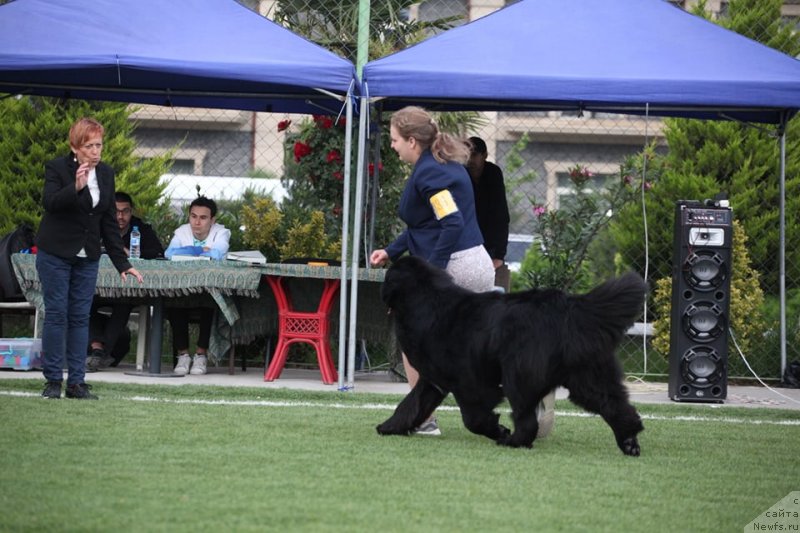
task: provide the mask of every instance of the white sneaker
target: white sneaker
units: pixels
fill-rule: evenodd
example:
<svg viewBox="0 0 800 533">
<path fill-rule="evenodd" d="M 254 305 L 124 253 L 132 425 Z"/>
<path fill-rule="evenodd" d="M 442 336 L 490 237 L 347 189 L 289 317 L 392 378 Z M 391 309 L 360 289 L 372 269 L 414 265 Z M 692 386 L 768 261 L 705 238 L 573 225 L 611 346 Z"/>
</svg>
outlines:
<svg viewBox="0 0 800 533">
<path fill-rule="evenodd" d="M 413 433 L 418 435 L 433 436 L 440 436 L 441 432 L 439 428 L 437 419 L 435 417 L 428 420 L 415 429 Z"/>
<path fill-rule="evenodd" d="M 202 375 L 206 374 L 207 370 L 207 356 L 205 355 L 196 354 L 193 359 L 190 375 Z"/>
<path fill-rule="evenodd" d="M 176 365 L 173 371 L 175 374 L 184 376 L 189 373 L 189 371 L 191 364 L 191 357 L 187 354 L 183 354 L 178 356 Z"/>
</svg>

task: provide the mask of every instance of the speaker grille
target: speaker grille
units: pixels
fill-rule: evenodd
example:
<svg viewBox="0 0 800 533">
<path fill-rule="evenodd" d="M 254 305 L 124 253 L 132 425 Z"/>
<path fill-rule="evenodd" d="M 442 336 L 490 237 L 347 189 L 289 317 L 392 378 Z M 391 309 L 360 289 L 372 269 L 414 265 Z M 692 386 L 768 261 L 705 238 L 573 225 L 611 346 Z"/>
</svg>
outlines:
<svg viewBox="0 0 800 533">
<path fill-rule="evenodd" d="M 725 332 L 727 328 L 727 321 L 724 311 L 720 305 L 712 302 L 701 301 L 688 304 L 683 314 L 683 329 L 687 336 L 694 341 L 704 343 L 713 341 Z"/>
<path fill-rule="evenodd" d="M 695 387 L 702 388 L 707 388 L 719 384 L 725 374 L 724 362 L 722 356 L 710 346 L 695 346 L 685 352 L 681 364 L 681 373 L 685 381 Z"/>
<path fill-rule="evenodd" d="M 686 283 L 691 287 L 700 291 L 710 291 L 723 285 L 728 278 L 727 265 L 724 259 L 719 253 L 712 250 L 700 250 L 690 254 L 685 261 L 684 276 Z"/>
</svg>

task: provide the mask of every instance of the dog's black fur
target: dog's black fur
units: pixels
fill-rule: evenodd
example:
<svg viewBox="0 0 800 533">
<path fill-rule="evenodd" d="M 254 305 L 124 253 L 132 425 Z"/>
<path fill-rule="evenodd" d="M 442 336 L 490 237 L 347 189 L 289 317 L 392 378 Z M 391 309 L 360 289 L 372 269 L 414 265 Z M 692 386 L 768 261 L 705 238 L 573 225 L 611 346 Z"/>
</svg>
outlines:
<svg viewBox="0 0 800 533">
<path fill-rule="evenodd" d="M 646 292 L 646 285 L 639 275 L 631 273 L 603 284 L 585 295 L 570 295 L 551 289 L 504 294 L 495 292 L 474 293 L 455 285 L 447 273 L 416 257 L 406 257 L 397 261 L 387 272 L 381 295 L 393 316 L 400 346 L 420 376 L 419 382 L 401 402 L 391 417 L 377 427 L 378 433 L 408 435 L 431 415 L 448 393 L 452 393 L 460 408 L 465 426 L 471 431 L 512 447 L 531 447 L 538 430 L 536 408 L 542 398 L 559 385 L 567 388 L 574 403 L 601 416 L 613 430 L 618 446 L 625 455 L 638 456 L 641 450 L 636 435 L 644 429 L 639 416 L 629 401 L 621 366 L 614 353 L 625 332 L 639 315 Z M 513 432 L 498 423 L 499 415 L 493 411 L 505 396 L 512 408 Z"/>
</svg>

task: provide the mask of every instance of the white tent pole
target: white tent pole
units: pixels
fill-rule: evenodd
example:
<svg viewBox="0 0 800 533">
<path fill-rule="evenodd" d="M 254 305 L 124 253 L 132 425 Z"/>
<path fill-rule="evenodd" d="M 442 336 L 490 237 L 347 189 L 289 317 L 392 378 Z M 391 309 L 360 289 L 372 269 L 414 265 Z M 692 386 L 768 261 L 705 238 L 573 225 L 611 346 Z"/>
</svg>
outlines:
<svg viewBox="0 0 800 533">
<path fill-rule="evenodd" d="M 348 348 L 347 389 L 354 389 L 355 354 L 356 348 L 356 334 L 358 291 L 359 254 L 359 243 L 361 235 L 363 212 L 365 153 L 368 144 L 367 133 L 367 126 L 369 106 L 369 101 L 367 87 L 363 84 L 360 106 L 357 165 L 357 175 L 353 232 L 351 287 Z"/>
<path fill-rule="evenodd" d="M 346 295 L 347 277 L 348 240 L 349 230 L 350 192 L 351 169 L 352 123 L 352 96 L 349 90 L 345 105 L 346 109 L 345 116 L 346 122 L 345 135 L 345 145 L 343 205 L 342 209 L 343 213 L 341 251 L 340 291 L 338 352 L 339 358 L 339 373 L 338 388 L 342 389 L 346 338 L 345 319 L 347 315 L 347 299 Z"/>
<path fill-rule="evenodd" d="M 787 330 L 786 307 L 786 301 L 785 238 L 785 177 L 786 155 L 786 127 L 788 120 L 788 112 L 784 112 L 781 122 L 779 144 L 780 149 L 779 192 L 779 210 L 780 214 L 779 235 L 779 279 L 780 301 L 780 340 L 781 360 L 780 375 L 783 376 L 786 368 L 787 358 L 787 343 L 786 334 Z"/>
</svg>

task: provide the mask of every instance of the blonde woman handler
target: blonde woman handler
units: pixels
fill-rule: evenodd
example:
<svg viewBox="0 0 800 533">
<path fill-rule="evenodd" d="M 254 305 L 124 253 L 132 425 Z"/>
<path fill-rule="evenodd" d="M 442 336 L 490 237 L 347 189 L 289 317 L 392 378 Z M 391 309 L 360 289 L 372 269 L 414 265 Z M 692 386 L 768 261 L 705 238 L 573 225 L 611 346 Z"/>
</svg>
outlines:
<svg viewBox="0 0 800 533">
<path fill-rule="evenodd" d="M 470 156 L 469 145 L 439 130 L 431 115 L 424 109 L 411 106 L 394 113 L 391 120 L 391 145 L 401 160 L 414 166 L 400 200 L 399 216 L 407 225 L 406 230 L 392 243 L 384 249 L 375 250 L 370 257 L 370 263 L 375 266 L 383 265 L 407 252 L 421 257 L 447 271 L 458 285 L 477 292 L 492 290 L 494 286 L 494 264 L 483 245 L 483 240 L 477 221 L 473 189 L 469 175 L 464 166 Z M 548 435 L 554 424 L 555 391 L 544 398 L 538 407 L 539 430 L 538 439 Z M 417 428 L 417 434 L 436 435 L 441 434 L 434 416 Z M 413 389 L 420 377 L 403 353 L 403 361 L 409 384 Z"/>
<path fill-rule="evenodd" d="M 369 262 L 375 266 L 383 265 L 407 252 L 420 257 L 447 271 L 458 285 L 477 292 L 493 290 L 494 282 L 494 269 L 492 261 L 483 244 L 483 239 L 477 222 L 472 184 L 464 165 L 470 157 L 469 148 L 463 141 L 440 131 L 429 113 L 420 107 L 407 107 L 393 114 L 391 121 L 391 145 L 401 160 L 414 166 L 400 200 L 399 216 L 407 225 L 406 230 L 386 248 L 373 251 Z M 415 430 L 417 434 L 440 435 L 437 420 L 432 417 Z M 403 353 L 403 361 L 409 384 L 413 389 L 420 377 Z"/>
</svg>

